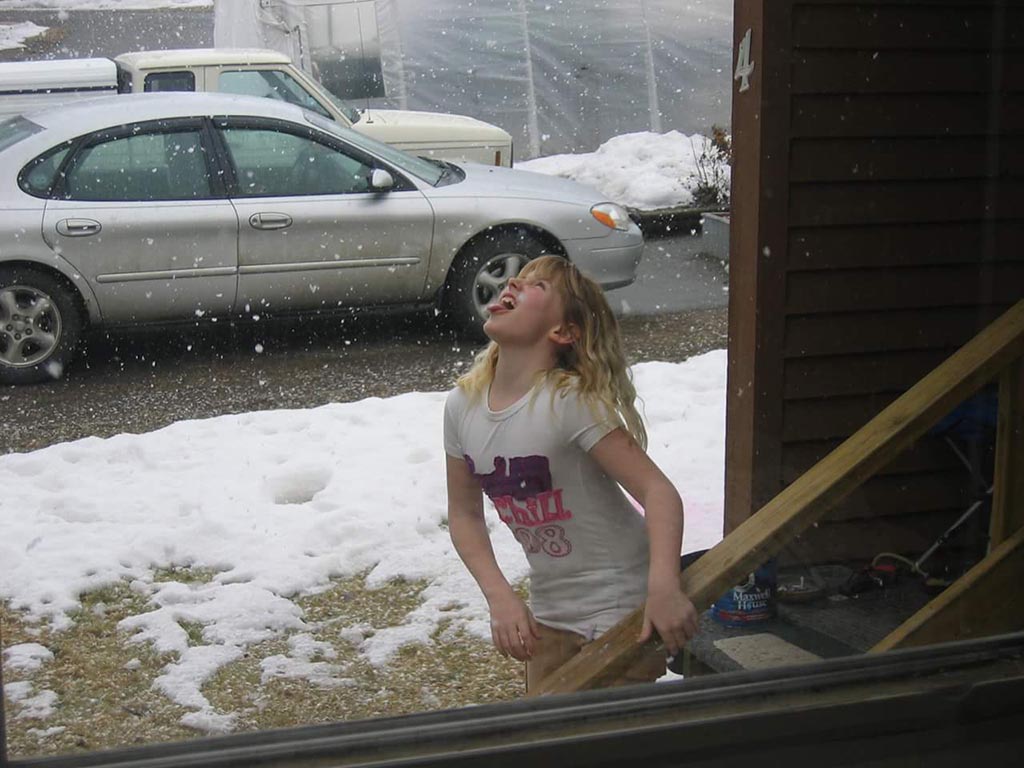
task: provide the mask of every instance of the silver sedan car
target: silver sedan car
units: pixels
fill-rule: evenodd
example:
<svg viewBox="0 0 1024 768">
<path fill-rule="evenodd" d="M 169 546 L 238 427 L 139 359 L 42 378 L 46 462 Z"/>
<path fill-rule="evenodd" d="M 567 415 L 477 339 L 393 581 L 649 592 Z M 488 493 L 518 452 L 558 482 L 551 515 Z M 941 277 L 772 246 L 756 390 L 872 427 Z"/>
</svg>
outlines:
<svg viewBox="0 0 1024 768">
<path fill-rule="evenodd" d="M 295 107 L 271 101 L 214 94 L 173 93 L 107 97 L 0 121 L 0 383 L 29 383 L 61 376 L 86 326 L 122 326 L 338 310 L 361 306 L 435 304 L 464 331 L 478 335 L 489 303 L 526 261 L 546 253 L 567 257 L 607 289 L 632 283 L 643 248 L 642 234 L 623 209 L 588 187 L 561 179 L 507 169 L 413 157 Z"/>
</svg>

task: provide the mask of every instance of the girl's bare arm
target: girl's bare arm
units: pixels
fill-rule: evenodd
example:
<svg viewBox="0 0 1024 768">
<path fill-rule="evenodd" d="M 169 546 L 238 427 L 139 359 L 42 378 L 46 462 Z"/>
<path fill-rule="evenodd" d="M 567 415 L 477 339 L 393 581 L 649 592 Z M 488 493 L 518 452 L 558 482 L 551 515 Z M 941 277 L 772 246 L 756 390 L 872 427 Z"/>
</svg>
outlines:
<svg viewBox="0 0 1024 768">
<path fill-rule="evenodd" d="M 639 639 L 644 642 L 656 629 L 670 654 L 675 655 L 697 631 L 697 614 L 691 602 L 681 590 L 679 565 L 683 530 L 683 504 L 674 486 L 630 435 L 622 429 L 616 429 L 604 437 L 591 449 L 590 454 L 606 473 L 636 499 L 644 509 L 650 548 L 650 565 L 648 579 L 648 596 L 642 633 Z"/>
<path fill-rule="evenodd" d="M 491 616 L 492 640 L 500 652 L 520 660 L 525 660 L 532 656 L 539 633 L 534 618 L 523 601 L 514 591 L 497 564 L 484 518 L 481 487 L 463 460 L 447 455 L 448 520 L 451 539 L 460 557 L 478 584 L 488 603 Z"/>
</svg>

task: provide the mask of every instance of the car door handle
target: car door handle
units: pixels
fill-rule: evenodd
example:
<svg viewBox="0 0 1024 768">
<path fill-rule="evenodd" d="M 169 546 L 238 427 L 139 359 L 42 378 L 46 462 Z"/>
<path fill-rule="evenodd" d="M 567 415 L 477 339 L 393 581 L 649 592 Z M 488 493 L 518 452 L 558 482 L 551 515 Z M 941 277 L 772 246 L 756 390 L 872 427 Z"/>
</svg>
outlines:
<svg viewBox="0 0 1024 768">
<path fill-rule="evenodd" d="M 269 230 L 282 229 L 291 226 L 292 222 L 292 218 L 286 214 L 276 213 L 257 213 L 249 216 L 249 222 L 252 227 L 258 229 Z"/>
<path fill-rule="evenodd" d="M 59 234 L 70 237 L 80 237 L 93 235 L 99 233 L 102 227 L 100 223 L 94 220 L 88 219 L 65 219 L 57 222 L 56 229 Z"/>
</svg>

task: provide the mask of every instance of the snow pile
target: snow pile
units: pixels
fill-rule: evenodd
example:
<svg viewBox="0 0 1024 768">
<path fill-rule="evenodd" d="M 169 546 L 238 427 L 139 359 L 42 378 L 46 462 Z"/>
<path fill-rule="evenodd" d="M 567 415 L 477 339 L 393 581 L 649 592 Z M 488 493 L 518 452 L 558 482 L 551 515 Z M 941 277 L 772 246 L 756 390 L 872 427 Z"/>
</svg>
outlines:
<svg viewBox="0 0 1024 768">
<path fill-rule="evenodd" d="M 13 24 L 0 24 L 0 50 L 16 49 L 25 47 L 25 42 L 46 32 L 48 28 L 29 22 L 21 22 Z"/>
<path fill-rule="evenodd" d="M 443 619 L 452 622 L 446 632 L 465 630 L 487 640 L 490 636 L 486 604 L 451 544 L 446 527 L 445 475 L 441 433 L 444 393 L 413 393 L 304 410 L 258 412 L 178 423 L 149 434 L 84 439 L 28 453 L 0 456 L 0 518 L 5 522 L 0 547 L 0 597 L 35 620 L 49 620 L 56 628 L 67 627 L 83 593 L 122 581 L 149 600 L 149 611 L 124 619 L 119 626 L 138 641 L 178 654 L 156 681 L 157 689 L 192 711 L 182 722 L 214 733 L 230 730 L 233 716 L 215 712 L 200 690 L 205 680 L 252 645 L 272 637 L 288 637 L 289 653 L 262 661 L 263 679 L 301 676 L 323 686 L 349 684 L 329 647 L 316 641 L 294 597 L 325 589 L 331 579 L 366 572 L 369 589 L 397 578 L 428 581 L 419 606 L 398 627 L 347 627 L 346 636 L 372 664 L 385 664 L 402 644 L 428 642 Z M 650 425 L 650 454 L 680 489 L 686 505 L 686 551 L 712 546 L 722 535 L 726 353 L 718 350 L 680 364 L 646 363 L 633 369 Z M 528 569 L 519 545 L 491 511 L 489 517 L 497 559 L 512 582 L 525 578 Z M 28 643 L 4 654 L 7 670 L 27 670 L 50 659 L 46 648 Z M 187 566 L 216 572 L 209 584 L 158 580 L 158 569 Z M 6 693 L 34 713 L 45 713 L 55 702 L 19 683 Z M 195 626 L 201 626 L 201 643 L 196 645 Z"/>
<path fill-rule="evenodd" d="M 2 652 L 4 667 L 18 671 L 37 671 L 47 662 L 55 658 L 50 650 L 38 643 L 24 643 L 7 648 Z"/>
<path fill-rule="evenodd" d="M 648 210 L 693 204 L 699 177 L 698 160 L 705 151 L 709 139 L 699 134 L 687 136 L 677 131 L 670 131 L 663 134 L 648 132 L 631 133 L 617 136 L 604 143 L 593 153 L 556 155 L 517 163 L 515 168 L 571 179 L 595 188 L 612 200 L 626 206 L 642 210 Z M 722 166 L 722 173 L 728 178 L 729 167 Z"/>
<path fill-rule="evenodd" d="M 19 705 L 18 713 L 14 715 L 14 719 L 30 719 L 43 720 L 54 714 L 58 701 L 58 695 L 53 690 L 44 690 L 38 693 L 34 692 L 34 687 L 30 681 L 20 681 L 16 682 L 5 682 L 2 693 L 12 702 Z"/>
</svg>

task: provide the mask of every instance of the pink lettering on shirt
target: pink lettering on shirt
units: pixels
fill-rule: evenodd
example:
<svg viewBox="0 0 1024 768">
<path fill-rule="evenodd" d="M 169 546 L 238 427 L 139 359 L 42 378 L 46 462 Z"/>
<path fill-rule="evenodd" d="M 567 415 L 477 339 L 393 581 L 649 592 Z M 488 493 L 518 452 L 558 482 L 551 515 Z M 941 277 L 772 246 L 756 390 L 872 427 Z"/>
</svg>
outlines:
<svg viewBox="0 0 1024 768">
<path fill-rule="evenodd" d="M 552 557 L 564 557 L 572 551 L 572 544 L 566 537 L 564 527 L 553 523 L 572 519 L 572 512 L 564 506 L 562 489 L 553 489 L 548 457 L 540 456 L 515 457 L 508 459 L 500 455 L 493 459 L 493 472 L 485 474 L 477 473 L 473 459 L 467 455 L 465 459 L 470 469 L 494 504 L 500 519 L 508 526 L 528 554 L 544 553 Z"/>
<path fill-rule="evenodd" d="M 501 520 L 507 524 L 517 524 L 522 526 L 533 527 L 544 525 L 556 521 L 572 519 L 572 512 L 564 507 L 562 496 L 562 488 L 551 491 L 544 491 L 535 496 L 529 497 L 522 501 L 518 501 L 511 496 L 499 496 L 492 499 Z"/>
</svg>

